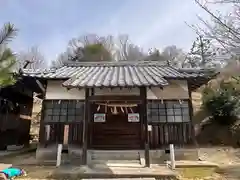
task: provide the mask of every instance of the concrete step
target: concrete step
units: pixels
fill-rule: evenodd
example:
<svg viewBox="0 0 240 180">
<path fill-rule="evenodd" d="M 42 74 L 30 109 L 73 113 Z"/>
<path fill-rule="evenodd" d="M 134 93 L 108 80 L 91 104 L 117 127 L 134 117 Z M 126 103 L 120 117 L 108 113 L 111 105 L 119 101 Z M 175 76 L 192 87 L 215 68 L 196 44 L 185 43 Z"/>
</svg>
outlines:
<svg viewBox="0 0 240 180">
<path fill-rule="evenodd" d="M 95 167 L 100 166 L 100 167 L 104 165 L 111 167 L 137 167 L 139 168 L 144 166 L 142 165 L 141 165 L 139 160 L 92 160 L 91 164 Z"/>
<path fill-rule="evenodd" d="M 94 167 L 86 166 L 61 166 L 54 171 L 56 172 L 52 174 L 49 178 L 55 179 L 53 178 L 67 179 L 71 179 L 98 178 L 106 179 L 113 178 L 117 178 L 121 179 L 125 178 L 129 179 L 134 178 L 139 178 L 143 179 L 146 178 L 150 178 L 162 180 L 171 179 L 177 179 L 176 175 L 178 175 L 165 166 L 161 166 L 148 168 L 128 167 L 113 167 L 105 165 L 101 165 L 97 166 L 92 166 Z"/>
<path fill-rule="evenodd" d="M 140 160 L 140 153 L 142 152 L 138 151 L 123 151 L 125 150 L 121 151 L 105 151 L 91 150 L 93 151 L 89 151 L 90 155 L 92 160 Z"/>
<path fill-rule="evenodd" d="M 57 148 L 54 146 L 50 147 L 45 147 L 47 148 L 41 147 L 37 148 L 36 153 L 36 159 L 39 160 L 56 160 L 57 156 Z"/>
</svg>

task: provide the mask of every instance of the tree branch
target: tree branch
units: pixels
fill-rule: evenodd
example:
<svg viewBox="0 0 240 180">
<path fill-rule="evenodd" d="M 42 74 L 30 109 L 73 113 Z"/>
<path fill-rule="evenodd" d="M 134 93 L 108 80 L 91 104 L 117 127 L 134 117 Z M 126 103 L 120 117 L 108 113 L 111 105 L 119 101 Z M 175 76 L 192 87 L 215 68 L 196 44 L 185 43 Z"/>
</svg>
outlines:
<svg viewBox="0 0 240 180">
<path fill-rule="evenodd" d="M 223 22 L 222 21 L 221 19 L 220 19 L 215 15 L 206 7 L 199 2 L 199 0 L 195 0 L 196 3 L 204 10 L 209 14 L 223 26 L 229 30 L 229 34 L 230 33 L 234 36 L 240 41 L 240 38 L 239 37 L 234 34 L 236 34 L 240 35 L 240 33 L 239 33 L 227 25 Z"/>
</svg>

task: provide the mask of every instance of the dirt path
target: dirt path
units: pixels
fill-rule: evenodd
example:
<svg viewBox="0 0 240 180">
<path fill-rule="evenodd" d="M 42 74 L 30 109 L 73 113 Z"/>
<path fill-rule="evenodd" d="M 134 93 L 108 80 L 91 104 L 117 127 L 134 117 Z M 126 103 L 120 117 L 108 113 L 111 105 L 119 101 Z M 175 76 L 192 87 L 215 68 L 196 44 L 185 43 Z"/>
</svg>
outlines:
<svg viewBox="0 0 240 180">
<path fill-rule="evenodd" d="M 11 164 L 15 167 L 23 168 L 27 172 L 28 176 L 29 177 L 19 178 L 22 179 L 42 179 L 42 180 L 46 179 L 50 176 L 52 172 L 55 168 L 50 166 L 36 166 L 35 152 L 31 153 L 28 153 L 12 157 L 1 158 L 0 163 L 6 163 Z"/>
<path fill-rule="evenodd" d="M 201 159 L 219 164 L 220 167 L 218 171 L 217 171 L 222 177 L 219 179 L 222 180 L 239 180 L 240 178 L 240 150 L 239 148 L 225 147 L 216 147 L 212 148 L 201 148 L 199 149 Z"/>
<path fill-rule="evenodd" d="M 201 159 L 217 163 L 221 166 L 218 172 L 220 174 L 216 174 L 211 177 L 205 178 L 205 180 L 239 180 L 240 178 L 240 149 L 226 148 L 221 148 L 201 148 L 200 151 L 200 155 Z M 48 179 L 56 168 L 52 166 L 36 166 L 35 163 L 36 165 L 35 153 L 26 153 L 28 154 L 19 155 L 14 157 L 2 158 L 1 157 L 0 163 L 14 164 L 13 165 L 13 166 L 22 168 L 26 170 L 28 174 L 28 177 L 22 178 L 20 179 L 31 180 L 41 180 Z M 200 180 L 204 180 L 204 178 L 202 179 L 197 179 Z M 191 180 L 189 179 L 182 179 L 185 180 Z"/>
</svg>

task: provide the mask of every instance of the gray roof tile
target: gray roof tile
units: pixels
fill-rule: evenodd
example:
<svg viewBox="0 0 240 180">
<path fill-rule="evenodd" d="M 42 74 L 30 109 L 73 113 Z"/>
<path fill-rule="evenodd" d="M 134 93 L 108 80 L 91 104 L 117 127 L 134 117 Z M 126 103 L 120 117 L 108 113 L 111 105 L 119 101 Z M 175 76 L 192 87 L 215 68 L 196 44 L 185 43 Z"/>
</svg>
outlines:
<svg viewBox="0 0 240 180">
<path fill-rule="evenodd" d="M 168 85 L 167 79 L 171 78 L 175 79 L 180 78 L 186 78 L 190 77 L 201 76 L 202 75 L 180 71 L 172 67 L 168 66 L 163 66 L 156 63 L 137 63 L 133 64 L 129 63 L 108 63 L 104 64 L 102 63 L 90 64 L 85 63 L 81 64 L 69 64 L 61 67 L 57 69 L 45 70 L 24 70 L 24 75 L 31 76 L 39 78 L 52 79 L 66 79 L 62 86 L 71 87 L 122 87 L 145 86 L 163 86 Z"/>
</svg>

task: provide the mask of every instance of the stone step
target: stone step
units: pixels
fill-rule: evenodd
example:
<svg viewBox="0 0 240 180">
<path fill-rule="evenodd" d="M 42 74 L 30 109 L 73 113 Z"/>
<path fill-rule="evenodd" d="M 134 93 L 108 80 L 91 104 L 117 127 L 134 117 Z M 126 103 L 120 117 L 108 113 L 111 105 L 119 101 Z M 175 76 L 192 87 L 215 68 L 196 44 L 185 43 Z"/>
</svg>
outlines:
<svg viewBox="0 0 240 180">
<path fill-rule="evenodd" d="M 89 151 L 90 155 L 92 160 L 140 160 L 140 153 L 142 152 L 136 151 L 97 151 L 93 150 L 95 151 Z"/>
<path fill-rule="evenodd" d="M 150 178 L 162 180 L 171 179 L 177 179 L 176 175 L 178 175 L 165 166 L 160 166 L 148 168 L 138 167 L 113 167 L 105 165 L 100 165 L 96 166 L 61 166 L 54 171 L 56 172 L 52 174 L 49 178 L 55 179 L 53 178 L 66 179 L 82 179 L 86 178 L 86 179 L 90 178 L 107 179 L 119 178 L 119 180 L 124 178 L 128 179 L 137 178 L 145 179 L 143 178 Z"/>
<path fill-rule="evenodd" d="M 110 167 L 139 167 L 139 168 L 144 166 L 142 165 L 141 165 L 139 160 L 93 160 L 91 163 L 92 165 L 96 167 L 99 166 L 106 165 Z"/>
</svg>

